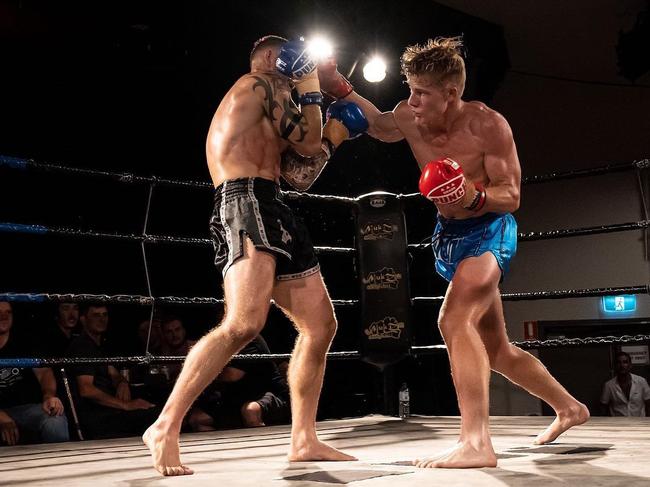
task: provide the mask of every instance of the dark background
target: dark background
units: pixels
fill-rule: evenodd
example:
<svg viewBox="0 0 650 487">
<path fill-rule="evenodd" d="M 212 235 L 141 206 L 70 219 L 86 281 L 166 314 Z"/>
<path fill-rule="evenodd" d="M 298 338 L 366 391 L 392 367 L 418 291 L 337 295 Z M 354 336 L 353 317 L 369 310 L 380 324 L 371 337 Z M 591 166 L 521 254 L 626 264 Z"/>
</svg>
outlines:
<svg viewBox="0 0 650 487">
<path fill-rule="evenodd" d="M 399 74 L 398 59 L 405 46 L 441 35 L 465 35 L 468 82 L 464 98 L 481 100 L 489 104 L 510 65 L 502 27 L 432 2 L 408 0 L 398 2 L 302 1 L 218 1 L 169 2 L 153 1 L 69 2 L 0 1 L 0 154 L 78 167 L 201 181 L 209 180 L 203 149 L 208 126 L 221 98 L 237 78 L 248 71 L 248 54 L 255 39 L 270 33 L 291 38 L 320 31 L 335 40 L 340 70 L 346 74 L 357 60 L 359 65 L 350 78 L 357 90 L 386 111 L 409 94 Z M 54 236 L 2 234 L 1 292 L 148 294 L 141 244 Z M 0 166 L 0 221 L 76 228 L 84 230 L 139 234 L 143 230 L 149 191 L 147 184 L 123 184 L 103 179 L 34 171 L 18 172 Z M 377 190 L 408 194 L 417 190 L 418 170 L 406 143 L 384 144 L 365 136 L 342 145 L 311 192 L 353 196 Z M 213 268 L 210 248 L 161 244 L 145 246 L 153 296 L 222 296 L 220 275 Z M 156 187 L 153 192 L 147 232 L 153 234 L 206 237 L 212 197 L 210 189 Z M 410 382 L 413 412 L 427 414 L 456 414 L 446 356 L 404 360 L 393 372 L 392 383 Z M 330 363 L 320 414 L 325 417 L 364 413 L 364 401 L 372 403 L 382 392 L 376 368 L 358 362 Z M 291 205 L 307 222 L 315 245 L 352 247 L 354 223 L 347 208 L 302 201 Z M 323 272 L 333 299 L 358 298 L 358 285 L 351 257 L 321 256 Z M 122 344 L 123 353 L 140 352 L 135 345 L 135 325 L 149 314 L 147 308 L 117 304 L 111 307 L 113 341 Z M 441 295 L 446 284 L 434 274 L 430 252 L 414 252 L 411 258 L 412 295 Z M 406 206 L 410 242 L 420 242 L 432 233 L 435 208 L 417 201 Z M 184 307 L 174 310 L 184 318 L 191 337 L 197 338 L 217 322 L 221 311 L 211 307 Z M 264 334 L 273 352 L 289 352 L 296 334 L 288 323 L 273 310 Z M 337 311 L 340 325 L 332 350 L 357 349 L 358 311 L 343 307 Z M 437 308 L 416 309 L 414 336 L 416 345 L 441 342 L 435 326 Z M 382 53 L 390 68 L 387 78 L 376 86 L 364 81 L 360 72 L 365 58 L 375 52 Z M 19 326 L 36 331 L 53 316 L 50 306 L 19 306 Z"/>
</svg>

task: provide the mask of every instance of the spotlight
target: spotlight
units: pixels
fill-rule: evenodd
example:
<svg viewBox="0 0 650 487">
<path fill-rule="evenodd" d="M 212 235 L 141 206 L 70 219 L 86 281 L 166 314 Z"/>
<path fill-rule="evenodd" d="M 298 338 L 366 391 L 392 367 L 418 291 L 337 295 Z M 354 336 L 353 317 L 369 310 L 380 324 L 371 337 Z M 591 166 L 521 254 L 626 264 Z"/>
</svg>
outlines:
<svg viewBox="0 0 650 487">
<path fill-rule="evenodd" d="M 315 59 L 320 60 L 325 59 L 332 56 L 333 51 L 333 47 L 331 42 L 324 37 L 320 36 L 316 36 L 307 40 L 307 48 L 312 55 Z"/>
<path fill-rule="evenodd" d="M 384 61 L 379 57 L 375 56 L 366 63 L 363 69 L 363 74 L 365 79 L 370 82 L 380 82 L 385 78 L 386 74 L 386 65 Z"/>
</svg>

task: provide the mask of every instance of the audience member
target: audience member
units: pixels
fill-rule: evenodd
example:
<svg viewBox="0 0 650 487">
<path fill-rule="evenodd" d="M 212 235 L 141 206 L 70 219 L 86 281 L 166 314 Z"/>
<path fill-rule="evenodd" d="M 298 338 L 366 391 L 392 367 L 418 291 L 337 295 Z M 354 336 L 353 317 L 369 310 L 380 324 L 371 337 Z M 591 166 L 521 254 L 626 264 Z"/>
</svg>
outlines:
<svg viewBox="0 0 650 487">
<path fill-rule="evenodd" d="M 251 427 L 264 426 L 270 424 L 280 424 L 288 422 L 290 417 L 289 392 L 287 381 L 280 373 L 275 363 L 269 360 L 259 361 L 250 361 L 242 360 L 226 366 L 216 379 L 199 398 L 188 415 L 188 423 L 193 431 L 206 431 L 222 428 L 246 426 Z M 266 342 L 261 336 L 256 336 L 239 354 L 268 354 L 270 351 Z"/>
<path fill-rule="evenodd" d="M 60 442 L 69 440 L 68 424 L 62 403 L 56 395 L 56 382 L 51 368 L 0 367 L 0 444 L 13 445 L 26 440 L 26 436 L 33 440 L 45 442 Z M 32 356 L 32 348 L 21 342 L 12 334 L 13 320 L 13 309 L 11 303 L 0 300 L 0 358 L 19 358 Z"/>
<path fill-rule="evenodd" d="M 604 415 L 616 416 L 646 416 L 648 411 L 650 411 L 650 388 L 646 380 L 642 377 L 631 373 L 632 360 L 629 354 L 625 352 L 618 352 L 615 357 L 615 367 L 616 377 L 604 383 L 600 401 L 603 407 L 603 411 Z"/>
<path fill-rule="evenodd" d="M 197 341 L 187 339 L 187 332 L 181 319 L 175 316 L 170 315 L 163 318 L 160 325 L 161 337 L 161 351 L 162 355 L 171 356 L 186 356 L 190 349 Z M 168 372 L 169 380 L 173 385 L 182 367 L 182 363 L 171 363 L 166 365 Z"/>
<path fill-rule="evenodd" d="M 72 302 L 62 302 L 57 305 L 54 325 L 45 327 L 40 342 L 40 353 L 45 357 L 64 357 L 72 338 L 80 334 L 79 325 L 79 304 Z"/>
<path fill-rule="evenodd" d="M 101 365 L 90 364 L 76 366 L 71 371 L 75 374 L 78 392 L 81 399 L 79 403 L 79 417 L 82 429 L 87 437 L 102 438 L 125 436 L 142 434 L 147 427 L 159 415 L 159 408 L 144 399 L 132 398 L 128 380 L 112 365 Z M 72 340 L 67 355 L 74 357 L 106 357 L 106 352 L 103 346 L 103 339 L 108 327 L 109 317 L 108 307 L 100 303 L 88 303 L 81 306 L 80 315 L 82 333 Z"/>
</svg>

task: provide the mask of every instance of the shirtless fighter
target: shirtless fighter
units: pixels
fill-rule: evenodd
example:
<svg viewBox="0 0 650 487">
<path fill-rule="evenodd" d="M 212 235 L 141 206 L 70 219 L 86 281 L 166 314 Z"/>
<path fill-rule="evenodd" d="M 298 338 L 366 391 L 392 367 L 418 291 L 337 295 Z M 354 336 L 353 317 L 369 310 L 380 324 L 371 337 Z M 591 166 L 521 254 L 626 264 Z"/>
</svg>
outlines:
<svg viewBox="0 0 650 487">
<path fill-rule="evenodd" d="M 461 38 L 437 38 L 424 44 L 407 47 L 401 59 L 402 72 L 410 89 L 409 100 L 402 101 L 390 112 L 381 112 L 371 103 L 353 91 L 352 85 L 337 71 L 334 60 L 327 67 L 321 64 L 318 71 L 322 90 L 346 102 L 354 102 L 361 107 L 369 122 L 368 134 L 385 142 L 407 141 L 422 171 L 419 187 L 423 195 L 435 203 L 439 213 L 432 244 L 436 261 L 436 271 L 450 283 L 439 314 L 438 324 L 447 347 L 461 415 L 461 431 L 458 443 L 448 451 L 414 462 L 417 466 L 457 468 L 496 466 L 497 461 L 489 433 L 489 379 L 491 368 L 546 402 L 555 410 L 557 416 L 550 426 L 536 437 L 535 444 L 550 443 L 570 427 L 583 423 L 589 418 L 588 409 L 569 394 L 534 356 L 510 344 L 507 335 L 498 284 L 502 279 L 516 250 L 517 225 L 511 213 L 519 207 L 521 170 L 511 129 L 503 116 L 480 102 L 461 100 L 466 77 Z"/>
<path fill-rule="evenodd" d="M 322 278 L 312 244 L 306 230 L 283 202 L 278 186 L 280 175 L 296 189 L 306 190 L 318 176 L 334 150 L 342 141 L 366 130 L 367 123 L 358 107 L 348 106 L 333 113 L 323 128 L 320 105 L 322 101 L 315 61 L 310 56 L 303 41 L 291 41 L 275 36 L 266 36 L 255 43 L 250 58 L 251 71 L 240 78 L 223 98 L 214 116 L 207 138 L 206 150 L 209 169 L 215 189 L 214 211 L 210 224 L 216 255 L 215 262 L 223 273 L 226 314 L 221 324 L 203 337 L 190 351 L 174 388 L 159 418 L 144 434 L 143 439 L 152 454 L 154 467 L 163 475 L 185 475 L 193 472 L 179 461 L 179 435 L 183 417 L 199 394 L 217 376 L 231 357 L 262 331 L 272 299 L 294 323 L 299 333 L 290 363 L 288 376 L 291 393 L 292 427 L 288 457 L 290 461 L 343 461 L 355 459 L 319 441 L 315 429 L 317 406 L 323 380 L 326 354 L 337 327 L 332 304 Z M 298 91 L 300 110 L 291 99 L 292 85 Z"/>
</svg>

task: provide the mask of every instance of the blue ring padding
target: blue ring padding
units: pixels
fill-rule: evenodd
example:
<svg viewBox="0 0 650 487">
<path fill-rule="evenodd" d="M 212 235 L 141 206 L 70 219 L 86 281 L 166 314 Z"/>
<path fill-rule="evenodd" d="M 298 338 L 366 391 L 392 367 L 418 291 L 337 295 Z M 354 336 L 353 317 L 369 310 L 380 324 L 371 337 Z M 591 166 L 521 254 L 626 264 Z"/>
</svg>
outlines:
<svg viewBox="0 0 650 487">
<path fill-rule="evenodd" d="M 33 294 L 4 293 L 0 293 L 0 301 L 17 302 L 47 302 L 46 296 Z"/>
<path fill-rule="evenodd" d="M 12 157 L 8 156 L 0 155 L 0 165 L 5 165 L 15 169 L 27 169 L 28 160 Z"/>
<path fill-rule="evenodd" d="M 11 223 L 0 222 L 0 231 L 6 232 L 23 233 L 44 234 L 49 231 L 47 227 L 40 225 L 30 225 Z"/>
<path fill-rule="evenodd" d="M 0 367 L 7 367 L 28 368 L 41 367 L 43 360 L 35 358 L 0 358 Z"/>
</svg>

